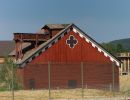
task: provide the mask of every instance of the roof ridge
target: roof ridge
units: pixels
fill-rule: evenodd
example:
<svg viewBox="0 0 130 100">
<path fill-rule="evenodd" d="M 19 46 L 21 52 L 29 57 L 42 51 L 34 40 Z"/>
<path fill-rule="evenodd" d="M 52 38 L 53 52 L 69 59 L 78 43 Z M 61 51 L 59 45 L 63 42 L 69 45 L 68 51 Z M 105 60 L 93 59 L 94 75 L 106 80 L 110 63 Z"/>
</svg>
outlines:
<svg viewBox="0 0 130 100">
<path fill-rule="evenodd" d="M 110 53 L 105 49 L 98 43 L 88 35 L 79 28 L 74 24 L 73 23 L 69 25 L 64 29 L 63 29 L 59 32 L 53 37 L 46 42 L 42 44 L 33 52 L 24 59 L 23 59 L 19 62 L 17 64 L 24 66 L 25 64 L 31 62 L 34 58 L 38 56 L 43 52 L 53 45 L 53 44 L 57 43 L 57 41 L 65 35 L 65 32 L 69 33 L 67 32 L 69 32 L 71 27 L 73 26 L 73 30 L 75 33 L 79 33 L 79 36 L 86 39 L 84 40 L 89 43 L 90 42 L 94 48 L 97 47 L 98 51 L 103 52 L 104 56 L 109 57 L 112 62 L 116 62 L 116 63 L 119 67 L 120 63 L 120 61 L 116 58 L 118 57 L 116 57 Z"/>
</svg>

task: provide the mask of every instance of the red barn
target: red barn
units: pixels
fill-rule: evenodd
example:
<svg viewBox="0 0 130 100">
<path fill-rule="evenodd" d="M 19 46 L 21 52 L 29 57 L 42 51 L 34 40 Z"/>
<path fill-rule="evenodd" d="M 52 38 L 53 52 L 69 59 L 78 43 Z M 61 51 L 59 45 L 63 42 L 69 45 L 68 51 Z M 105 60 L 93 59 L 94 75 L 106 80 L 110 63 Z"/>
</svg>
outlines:
<svg viewBox="0 0 130 100">
<path fill-rule="evenodd" d="M 46 24 L 39 32 L 35 33 L 14 33 L 14 38 L 16 45 L 16 47 L 14 51 L 12 51 L 10 55 L 14 56 L 15 57 L 18 68 L 17 72 L 25 89 L 29 89 L 33 88 L 38 89 L 44 88 L 48 88 L 50 82 L 50 87 L 53 88 L 59 87 L 62 88 L 68 88 L 68 87 L 72 88 L 81 87 L 82 84 L 85 87 L 95 88 L 104 87 L 108 88 L 111 83 L 117 90 L 119 87 L 119 70 L 120 62 L 117 58 L 107 51 L 99 44 L 80 29 L 75 25 L 73 24 Z M 114 65 L 112 68 L 112 64 Z"/>
</svg>

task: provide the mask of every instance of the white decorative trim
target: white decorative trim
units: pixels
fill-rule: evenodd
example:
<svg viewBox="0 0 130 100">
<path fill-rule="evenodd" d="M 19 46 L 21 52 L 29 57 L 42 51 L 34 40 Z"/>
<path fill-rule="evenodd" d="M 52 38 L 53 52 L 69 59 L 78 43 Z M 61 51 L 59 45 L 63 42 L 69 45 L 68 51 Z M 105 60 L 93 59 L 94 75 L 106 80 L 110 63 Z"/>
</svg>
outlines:
<svg viewBox="0 0 130 100">
<path fill-rule="evenodd" d="M 78 32 L 80 37 L 83 38 L 84 37 L 86 42 L 90 43 L 88 42 L 92 43 L 90 44 L 95 48 L 96 46 L 99 52 L 103 52 L 104 56 L 106 57 L 110 57 L 110 59 L 112 62 L 115 61 L 117 66 L 119 66 L 120 65 L 118 61 L 116 61 L 113 57 L 103 50 L 101 50 L 103 49 L 94 42 L 90 40 L 92 39 L 90 39 L 85 36 L 74 27 L 73 26 L 73 31 L 76 32 Z"/>
<path fill-rule="evenodd" d="M 111 57 L 110 58 L 110 59 L 113 63 L 114 59 Z"/>
<path fill-rule="evenodd" d="M 64 37 L 64 33 L 63 35 L 62 33 L 61 38 Z"/>
<path fill-rule="evenodd" d="M 99 47 L 98 50 L 100 53 L 102 51 Z"/>
<path fill-rule="evenodd" d="M 95 49 L 96 45 L 93 43 L 92 44 L 92 45 Z"/>
<path fill-rule="evenodd" d="M 69 30 L 68 28 L 67 33 L 70 32 L 70 28 Z"/>
<path fill-rule="evenodd" d="M 31 62 L 32 61 L 32 57 L 27 61 Z"/>
<path fill-rule="evenodd" d="M 73 30 L 76 34 L 77 32 L 77 31 L 74 27 Z"/>
<path fill-rule="evenodd" d="M 85 40 L 89 43 L 90 42 L 86 37 Z"/>
<path fill-rule="evenodd" d="M 81 34 L 79 34 L 81 38 L 85 37 Z"/>
<path fill-rule="evenodd" d="M 58 42 L 58 37 L 56 40 L 55 38 L 55 43 Z"/>
<path fill-rule="evenodd" d="M 45 50 L 45 49 L 46 48 L 42 49 L 42 52 L 46 51 Z"/>
<path fill-rule="evenodd" d="M 108 57 L 108 54 L 104 52 L 103 51 L 104 55 L 104 56 Z"/>
<path fill-rule="evenodd" d="M 53 45 L 51 44 L 49 44 L 48 47 L 49 48 Z"/>
<path fill-rule="evenodd" d="M 119 66 L 121 65 L 116 61 L 116 65 Z"/>
</svg>

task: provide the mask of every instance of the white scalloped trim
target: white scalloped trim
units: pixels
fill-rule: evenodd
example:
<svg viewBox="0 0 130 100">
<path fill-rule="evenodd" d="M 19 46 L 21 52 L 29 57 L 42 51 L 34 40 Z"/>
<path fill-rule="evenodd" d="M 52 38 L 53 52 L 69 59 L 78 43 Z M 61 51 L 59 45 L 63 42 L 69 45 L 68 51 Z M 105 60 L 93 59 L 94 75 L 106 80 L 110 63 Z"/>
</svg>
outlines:
<svg viewBox="0 0 130 100">
<path fill-rule="evenodd" d="M 93 43 L 92 44 L 92 45 L 95 49 L 96 45 Z"/>
<path fill-rule="evenodd" d="M 73 30 L 76 34 L 77 32 L 77 31 L 74 27 Z"/>
<path fill-rule="evenodd" d="M 67 33 L 70 32 L 70 28 L 69 30 L 68 28 Z"/>
<path fill-rule="evenodd" d="M 88 42 L 91 42 L 86 38 L 85 37 L 86 42 L 90 43 Z"/>
<path fill-rule="evenodd" d="M 98 50 L 99 52 L 103 52 L 102 51 L 99 47 Z"/>
<path fill-rule="evenodd" d="M 112 56 L 108 54 L 97 45 L 88 38 L 80 33 L 77 29 L 73 27 L 73 31 L 76 33 L 79 33 L 79 35 L 82 39 L 84 37 L 87 43 L 88 42 L 89 43 L 90 42 L 93 48 L 94 47 L 95 48 L 96 46 L 99 52 L 103 52 L 103 53 L 105 57 L 109 57 L 112 62 L 116 62 L 116 65 L 119 66 L 120 66 L 119 62 L 115 60 Z"/>
</svg>

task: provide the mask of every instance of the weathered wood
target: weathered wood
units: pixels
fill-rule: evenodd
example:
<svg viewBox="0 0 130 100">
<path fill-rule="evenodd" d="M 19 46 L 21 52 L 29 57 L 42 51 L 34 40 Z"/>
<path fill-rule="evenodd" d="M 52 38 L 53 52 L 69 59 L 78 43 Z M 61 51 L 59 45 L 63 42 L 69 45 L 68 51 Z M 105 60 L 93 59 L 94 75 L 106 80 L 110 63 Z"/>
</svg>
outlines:
<svg viewBox="0 0 130 100">
<path fill-rule="evenodd" d="M 51 62 L 51 72 L 50 70 L 51 76 L 51 88 L 55 88 L 58 87 L 63 88 L 67 88 L 68 86 L 68 80 L 76 80 L 77 82 L 77 87 L 81 86 L 82 81 L 81 80 L 81 62 L 84 62 L 83 73 L 84 71 L 83 78 L 84 78 L 83 83 L 85 86 L 86 84 L 88 88 L 104 88 L 108 87 L 108 89 L 111 82 L 112 84 L 112 65 L 109 57 L 103 56 L 105 55 L 101 52 L 99 52 L 97 48 L 92 47 L 91 43 L 86 42 L 84 38 L 82 38 L 77 34 L 79 33 L 73 33 L 75 32 L 71 31 L 62 38 L 55 44 L 51 47 L 49 48 L 39 56 L 34 59 L 33 61 L 26 65 L 23 69 L 24 77 L 23 76 L 24 84 L 23 82 L 24 86 L 25 89 L 29 89 L 28 79 L 34 78 L 36 82 L 36 87 L 37 89 L 44 88 L 48 88 L 48 70 L 47 63 L 48 61 Z M 78 42 L 75 46 L 74 48 L 70 48 L 66 43 L 66 40 L 70 37 L 68 36 L 72 35 L 76 38 Z M 119 83 L 119 71 L 117 66 L 115 66 L 115 73 L 114 77 L 115 81 L 115 85 L 117 86 L 118 89 Z M 59 62 L 59 64 L 57 63 L 55 62 Z"/>
</svg>

